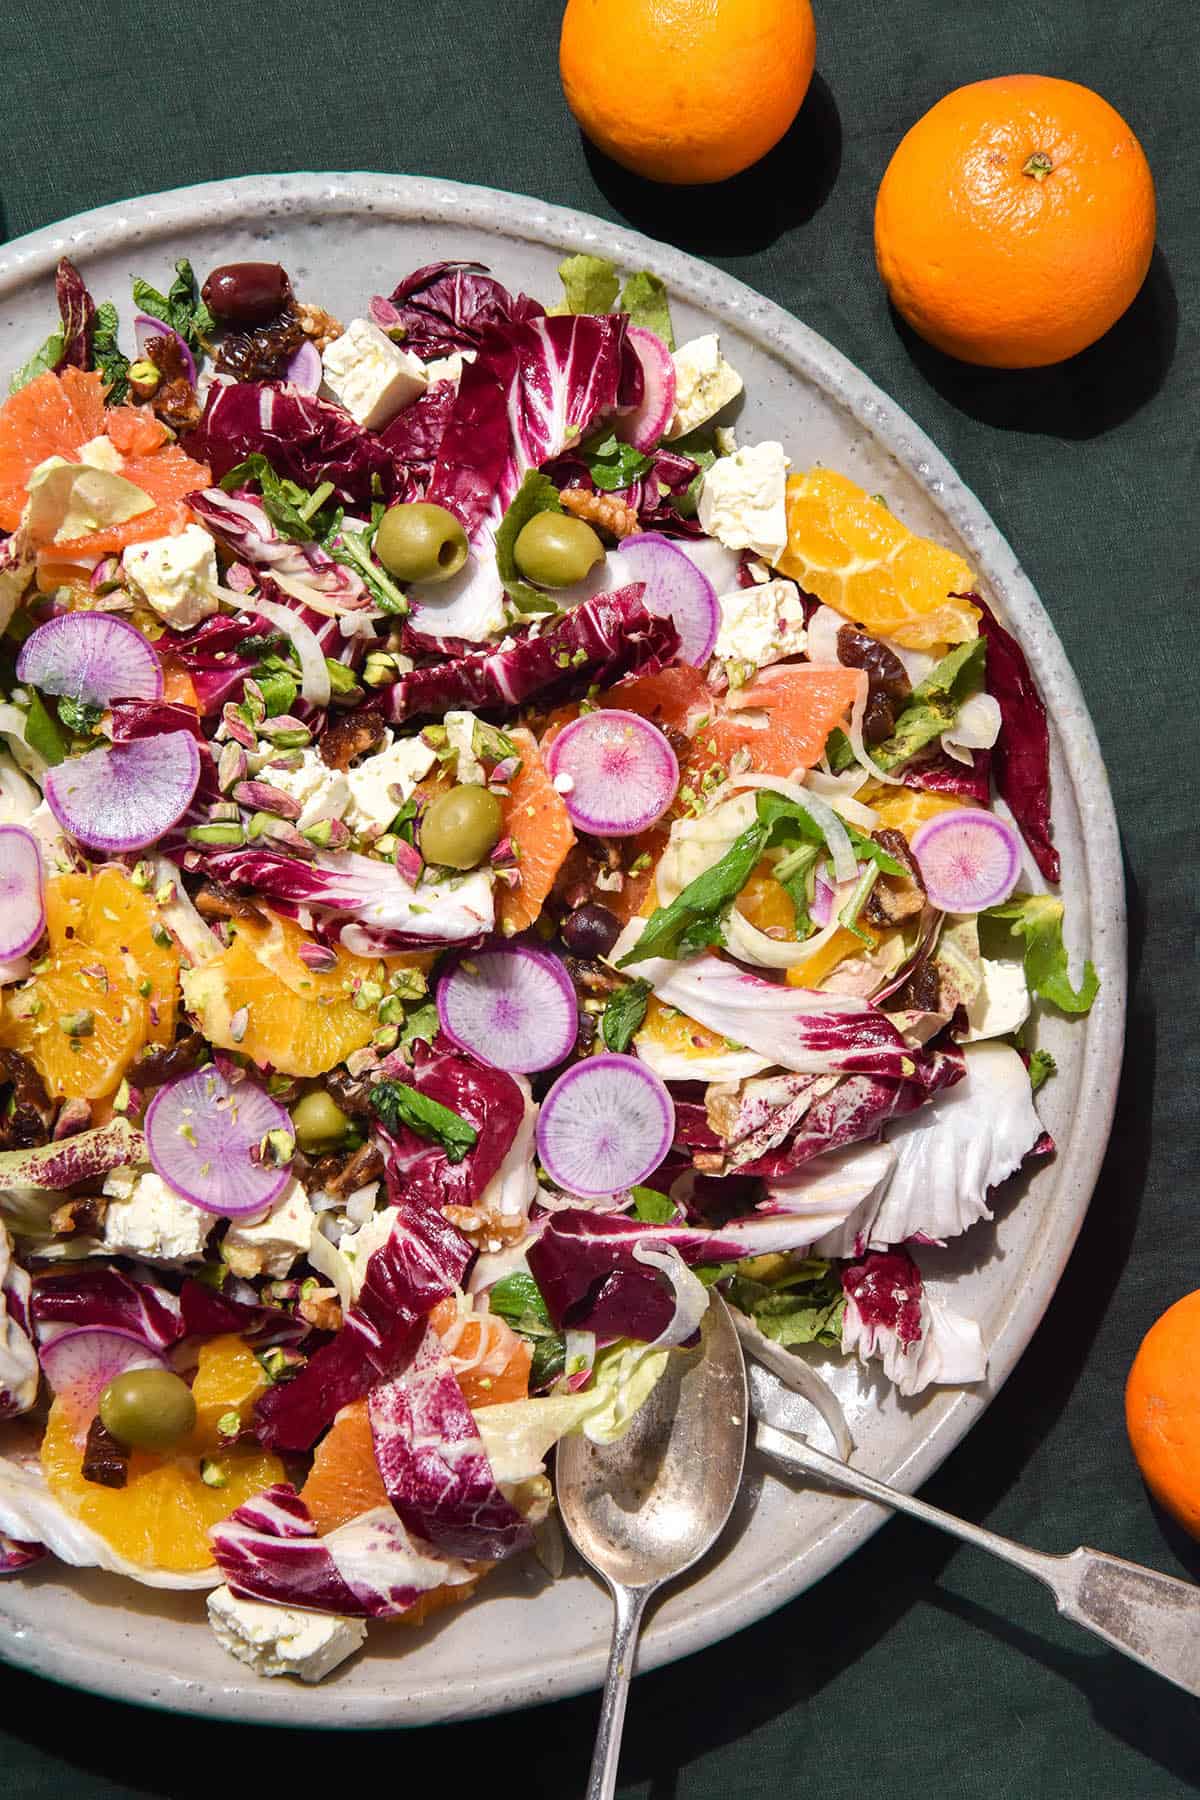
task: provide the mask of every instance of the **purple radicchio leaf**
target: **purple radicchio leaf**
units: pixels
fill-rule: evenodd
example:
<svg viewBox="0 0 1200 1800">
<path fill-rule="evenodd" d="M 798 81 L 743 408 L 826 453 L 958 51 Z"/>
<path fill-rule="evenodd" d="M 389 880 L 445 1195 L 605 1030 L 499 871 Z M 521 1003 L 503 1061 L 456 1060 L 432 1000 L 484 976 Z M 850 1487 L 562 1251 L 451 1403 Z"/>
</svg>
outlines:
<svg viewBox="0 0 1200 1800">
<path fill-rule="evenodd" d="M 37 1543 L 22 1542 L 0 1533 L 0 1576 L 18 1573 L 42 1560 L 47 1554 L 45 1547 Z"/>
<path fill-rule="evenodd" d="M 365 1618 L 393 1618 L 406 1613 L 423 1594 L 441 1585 L 464 1585 L 474 1574 L 463 1563 L 437 1557 L 410 1538 L 401 1520 L 388 1508 L 376 1508 L 321 1537 L 302 1499 L 288 1483 L 278 1483 L 246 1502 L 210 1531 L 215 1560 L 231 1590 L 243 1596 L 313 1611 Z"/>
<path fill-rule="evenodd" d="M 387 1381 L 411 1354 L 430 1309 L 459 1285 L 471 1256 L 470 1246 L 435 1208 L 423 1213 L 406 1208 L 394 1223 L 389 1239 L 370 1256 L 360 1294 L 333 1340 L 319 1349 L 296 1378 L 270 1389 L 258 1402 L 255 1426 L 260 1440 L 271 1449 L 308 1450 L 344 1404 L 360 1397 L 379 1381 Z"/>
<path fill-rule="evenodd" d="M 42 1342 L 57 1329 L 79 1326 L 99 1326 L 128 1331 L 161 1351 L 183 1338 L 186 1328 L 179 1299 L 169 1290 L 148 1277 L 128 1274 L 110 1264 L 40 1277 L 32 1290 L 31 1314 Z"/>
<path fill-rule="evenodd" d="M 412 404 L 402 409 L 379 435 L 393 458 L 401 480 L 393 495 L 393 501 L 411 502 L 422 499 L 429 488 L 444 433 L 454 408 L 457 391 L 454 382 L 438 382 Z"/>
<path fill-rule="evenodd" d="M 986 807 L 990 804 L 992 751 L 987 749 L 974 749 L 972 765 L 963 764 L 939 751 L 932 756 L 907 764 L 900 773 L 905 786 L 934 792 L 956 794 L 972 800 L 979 806 Z"/>
<path fill-rule="evenodd" d="M 71 366 L 85 370 L 92 366 L 92 336 L 96 307 L 82 276 L 70 260 L 63 256 L 57 265 L 55 283 L 56 299 L 60 314 L 63 349 L 55 370 Z"/>
<path fill-rule="evenodd" d="M 672 620 L 648 613 L 642 602 L 644 586 L 641 582 L 588 599 L 553 621 L 537 636 L 528 635 L 509 650 L 481 651 L 402 676 L 390 690 L 391 715 L 397 723 L 417 716 L 439 715 L 452 708 L 479 710 L 520 706 L 535 696 L 542 702 L 594 684 L 607 687 L 625 675 L 656 673 L 675 659 L 680 638 Z"/>
<path fill-rule="evenodd" d="M 372 1389 L 367 1402 L 376 1461 L 394 1509 L 407 1528 L 441 1553 L 487 1561 L 498 1560 L 532 1544 L 532 1532 L 520 1513 L 500 1491 L 471 1412 L 436 1332 L 427 1329 L 409 1366 L 390 1381 Z"/>
<path fill-rule="evenodd" d="M 1061 874 L 1059 854 L 1050 840 L 1050 810 L 1049 730 L 1045 706 L 1020 645 L 1000 624 L 985 601 L 973 593 L 970 598 L 981 610 L 980 631 L 987 641 L 986 688 L 999 704 L 1002 724 L 992 755 L 997 790 L 1009 807 L 1044 878 L 1057 884 Z"/>
<path fill-rule="evenodd" d="M 402 1126 L 379 1131 L 384 1144 L 388 1189 L 393 1203 L 435 1208 L 448 1204 L 471 1206 L 500 1168 L 525 1117 L 524 1094 L 510 1075 L 456 1048 L 440 1031 L 431 1044 L 420 1038 L 413 1043 L 411 1067 L 398 1053 L 383 1061 L 377 1076 L 404 1084 L 453 1111 L 477 1131 L 476 1145 L 457 1162 L 451 1163 L 443 1146 Z"/>
<path fill-rule="evenodd" d="M 186 1278 L 179 1293 L 184 1332 L 188 1336 L 238 1335 L 257 1349 L 280 1345 L 294 1345 L 314 1335 L 304 1319 L 279 1307 L 239 1299 L 192 1278 Z"/>
<path fill-rule="evenodd" d="M 333 483 L 337 498 L 347 505 L 368 507 L 378 496 L 388 501 L 404 486 L 404 477 L 381 438 L 357 425 L 342 408 L 284 385 L 254 382 L 233 382 L 210 387 L 201 421 L 184 445 L 193 457 L 208 464 L 216 482 L 255 451 L 264 455 L 277 473 L 311 490 L 327 480 Z"/>
<path fill-rule="evenodd" d="M 522 294 L 514 297 L 478 263 L 441 261 L 418 269 L 401 281 L 391 295 L 387 328 L 403 332 L 402 344 L 427 362 L 464 349 L 478 350 L 489 327 L 534 320 L 544 313 L 539 303 Z"/>
<path fill-rule="evenodd" d="M 39 1378 L 38 1358 L 29 1334 L 30 1277 L 12 1255 L 12 1245 L 6 1228 L 0 1223 L 0 1421 L 27 1413 L 36 1402 Z"/>
<path fill-rule="evenodd" d="M 370 607 L 372 599 L 359 573 L 335 559 L 316 542 L 296 542 L 282 536 L 259 501 L 251 493 L 227 493 L 217 487 L 189 493 L 187 503 L 228 554 L 256 571 L 279 579 L 285 591 L 278 597 L 285 600 L 305 599 L 324 613 L 349 611 Z"/>
</svg>

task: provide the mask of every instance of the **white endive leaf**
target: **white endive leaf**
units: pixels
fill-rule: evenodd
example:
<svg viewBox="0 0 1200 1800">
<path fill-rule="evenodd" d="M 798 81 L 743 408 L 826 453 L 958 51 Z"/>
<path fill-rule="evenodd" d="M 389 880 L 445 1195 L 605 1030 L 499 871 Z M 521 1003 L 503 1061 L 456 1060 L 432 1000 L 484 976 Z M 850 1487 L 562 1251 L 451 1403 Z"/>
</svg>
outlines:
<svg viewBox="0 0 1200 1800">
<path fill-rule="evenodd" d="M 41 1543 L 63 1562 L 78 1567 L 96 1567 L 129 1577 L 151 1587 L 181 1589 L 213 1588 L 223 1579 L 215 1564 L 201 1571 L 183 1573 L 145 1568 L 120 1555 L 106 1540 L 80 1520 L 72 1516 L 50 1490 L 36 1460 L 0 1456 L 0 1533 L 17 1541 Z"/>
</svg>

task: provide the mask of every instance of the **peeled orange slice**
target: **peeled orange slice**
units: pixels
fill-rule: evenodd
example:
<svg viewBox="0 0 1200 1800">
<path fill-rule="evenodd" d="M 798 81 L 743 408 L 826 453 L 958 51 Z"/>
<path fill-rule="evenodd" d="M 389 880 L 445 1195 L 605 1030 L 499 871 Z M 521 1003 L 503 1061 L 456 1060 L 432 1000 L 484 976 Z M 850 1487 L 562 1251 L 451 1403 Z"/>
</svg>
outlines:
<svg viewBox="0 0 1200 1800">
<path fill-rule="evenodd" d="M 531 925 L 539 915 L 559 870 L 576 840 L 562 797 L 557 792 L 543 764 L 538 745 L 531 733 L 523 728 L 510 732 L 523 762 L 503 803 L 505 830 L 518 852 L 519 885 L 511 889 L 497 883 L 496 891 L 497 924 L 504 935 L 512 935 Z"/>
</svg>

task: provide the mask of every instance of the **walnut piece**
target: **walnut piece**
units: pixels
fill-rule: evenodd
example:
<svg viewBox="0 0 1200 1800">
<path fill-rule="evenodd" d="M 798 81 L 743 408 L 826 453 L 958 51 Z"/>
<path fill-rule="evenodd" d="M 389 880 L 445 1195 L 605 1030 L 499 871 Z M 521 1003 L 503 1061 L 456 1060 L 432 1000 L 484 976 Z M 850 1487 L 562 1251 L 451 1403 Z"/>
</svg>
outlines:
<svg viewBox="0 0 1200 1800">
<path fill-rule="evenodd" d="M 317 1329 L 332 1332 L 338 1331 L 342 1324 L 342 1310 L 335 1290 L 331 1288 L 317 1288 L 306 1295 L 302 1294 L 298 1302 L 298 1310 L 307 1323 Z"/>
<path fill-rule="evenodd" d="M 306 336 L 312 340 L 319 351 L 323 351 L 328 345 L 344 334 L 345 326 L 322 307 L 299 302 L 295 306 L 301 326 Z"/>
<path fill-rule="evenodd" d="M 614 494 L 587 491 L 579 488 L 564 488 L 558 496 L 566 512 L 606 531 L 619 540 L 639 532 L 640 526 L 636 511 Z"/>
</svg>

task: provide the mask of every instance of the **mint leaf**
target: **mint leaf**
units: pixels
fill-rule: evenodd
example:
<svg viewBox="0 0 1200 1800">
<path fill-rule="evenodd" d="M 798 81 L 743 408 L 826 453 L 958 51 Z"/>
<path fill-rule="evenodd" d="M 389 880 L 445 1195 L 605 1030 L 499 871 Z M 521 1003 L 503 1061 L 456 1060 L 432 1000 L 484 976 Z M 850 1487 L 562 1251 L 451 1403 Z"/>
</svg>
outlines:
<svg viewBox="0 0 1200 1800">
<path fill-rule="evenodd" d="M 1085 962 L 1081 984 L 1076 990 L 1070 982 L 1067 954 L 1063 938 L 1064 905 L 1062 901 L 1049 894 L 1016 895 L 1002 905 L 988 909 L 981 918 L 1009 924 L 1011 936 L 1023 939 L 1025 977 L 1031 991 L 1068 1014 L 1081 1015 L 1089 1012 L 1100 987 L 1098 975 L 1091 961 Z"/>
<path fill-rule="evenodd" d="M 192 266 L 186 258 L 175 263 L 175 277 L 166 295 L 139 277 L 134 278 L 132 288 L 134 303 L 138 310 L 166 324 L 183 337 L 193 350 L 203 350 L 202 339 L 212 332 L 215 321 L 206 304 L 199 298 Z"/>
<path fill-rule="evenodd" d="M 981 635 L 955 647 L 935 667 L 914 690 L 907 705 L 897 718 L 892 736 L 870 750 L 868 755 L 886 773 L 908 762 L 919 751 L 953 725 L 962 703 L 983 686 L 987 640 Z M 831 766 L 836 771 L 849 764 L 831 757 Z"/>
<path fill-rule="evenodd" d="M 660 278 L 648 271 L 642 270 L 627 277 L 621 296 L 621 309 L 629 315 L 631 323 L 655 333 L 673 352 L 675 342 L 666 287 Z"/>
<path fill-rule="evenodd" d="M 722 923 L 729 907 L 749 878 L 760 857 L 768 834 L 768 827 L 758 821 L 746 829 L 718 862 L 687 885 L 671 904 L 653 911 L 638 942 L 618 963 L 619 968 L 655 956 L 677 957 L 722 940 Z"/>
<path fill-rule="evenodd" d="M 564 289 L 564 310 L 571 314 L 601 314 L 611 312 L 614 308 L 619 289 L 617 270 L 611 261 L 585 253 L 579 253 L 566 259 L 558 265 L 558 273 Z"/>
<path fill-rule="evenodd" d="M 9 393 L 15 393 L 44 373 L 52 371 L 57 367 L 66 346 L 63 332 L 59 330 L 50 335 L 28 361 L 12 374 L 9 384 Z"/>
<path fill-rule="evenodd" d="M 612 995 L 605 1008 L 601 1024 L 601 1029 L 605 1044 L 610 1051 L 624 1054 L 644 1021 L 651 989 L 650 984 L 643 980 L 635 980 Z"/>
<path fill-rule="evenodd" d="M 258 484 L 264 510 L 275 526 L 284 536 L 294 541 L 307 542 L 316 538 L 316 532 L 302 509 L 310 496 L 296 484 L 278 475 L 262 453 L 255 452 L 231 469 L 221 478 L 220 485 L 225 492 L 232 492 L 247 485 Z"/>
<path fill-rule="evenodd" d="M 631 1190 L 633 1195 L 633 1216 L 641 1222 L 664 1224 L 676 1220 L 680 1211 L 670 1198 L 653 1189 L 637 1186 Z"/>
<path fill-rule="evenodd" d="M 57 723 L 46 707 L 40 695 L 33 691 L 27 715 L 26 739 L 30 747 L 48 763 L 53 765 L 61 763 L 66 758 L 67 748 Z"/>
<path fill-rule="evenodd" d="M 580 454 L 597 489 L 607 491 L 628 487 L 651 467 L 653 459 L 611 434 L 581 448 Z"/>
<path fill-rule="evenodd" d="M 694 431 L 671 441 L 670 449 L 698 463 L 698 472 L 683 495 L 671 497 L 671 503 L 683 517 L 693 517 L 697 513 L 699 493 L 705 474 L 718 458 L 710 427 L 699 427 Z"/>
<path fill-rule="evenodd" d="M 520 532 L 529 521 L 543 511 L 563 512 L 558 492 L 553 482 L 541 472 L 531 469 L 525 475 L 497 528 L 495 539 L 496 571 L 507 594 L 519 611 L 526 613 L 556 612 L 559 608 L 553 597 L 523 580 L 515 560 L 515 545 Z"/>
<path fill-rule="evenodd" d="M 1047 1079 L 1057 1071 L 1056 1060 L 1050 1052 L 1042 1049 L 1036 1049 L 1030 1054 L 1028 1071 L 1032 1090 L 1035 1093 L 1043 1086 Z"/>
<path fill-rule="evenodd" d="M 110 406 L 120 405 L 127 396 L 129 360 L 120 350 L 117 341 L 119 320 L 117 310 L 112 302 L 103 302 L 97 307 L 93 323 L 92 358 L 94 366 L 103 376 L 108 386 L 106 404 Z"/>
<path fill-rule="evenodd" d="M 393 1132 L 405 1126 L 421 1137 L 440 1143 L 450 1163 L 460 1163 L 479 1140 L 476 1128 L 454 1111 L 405 1083 L 383 1080 L 376 1083 L 369 1092 L 369 1103 L 384 1125 Z"/>
</svg>

